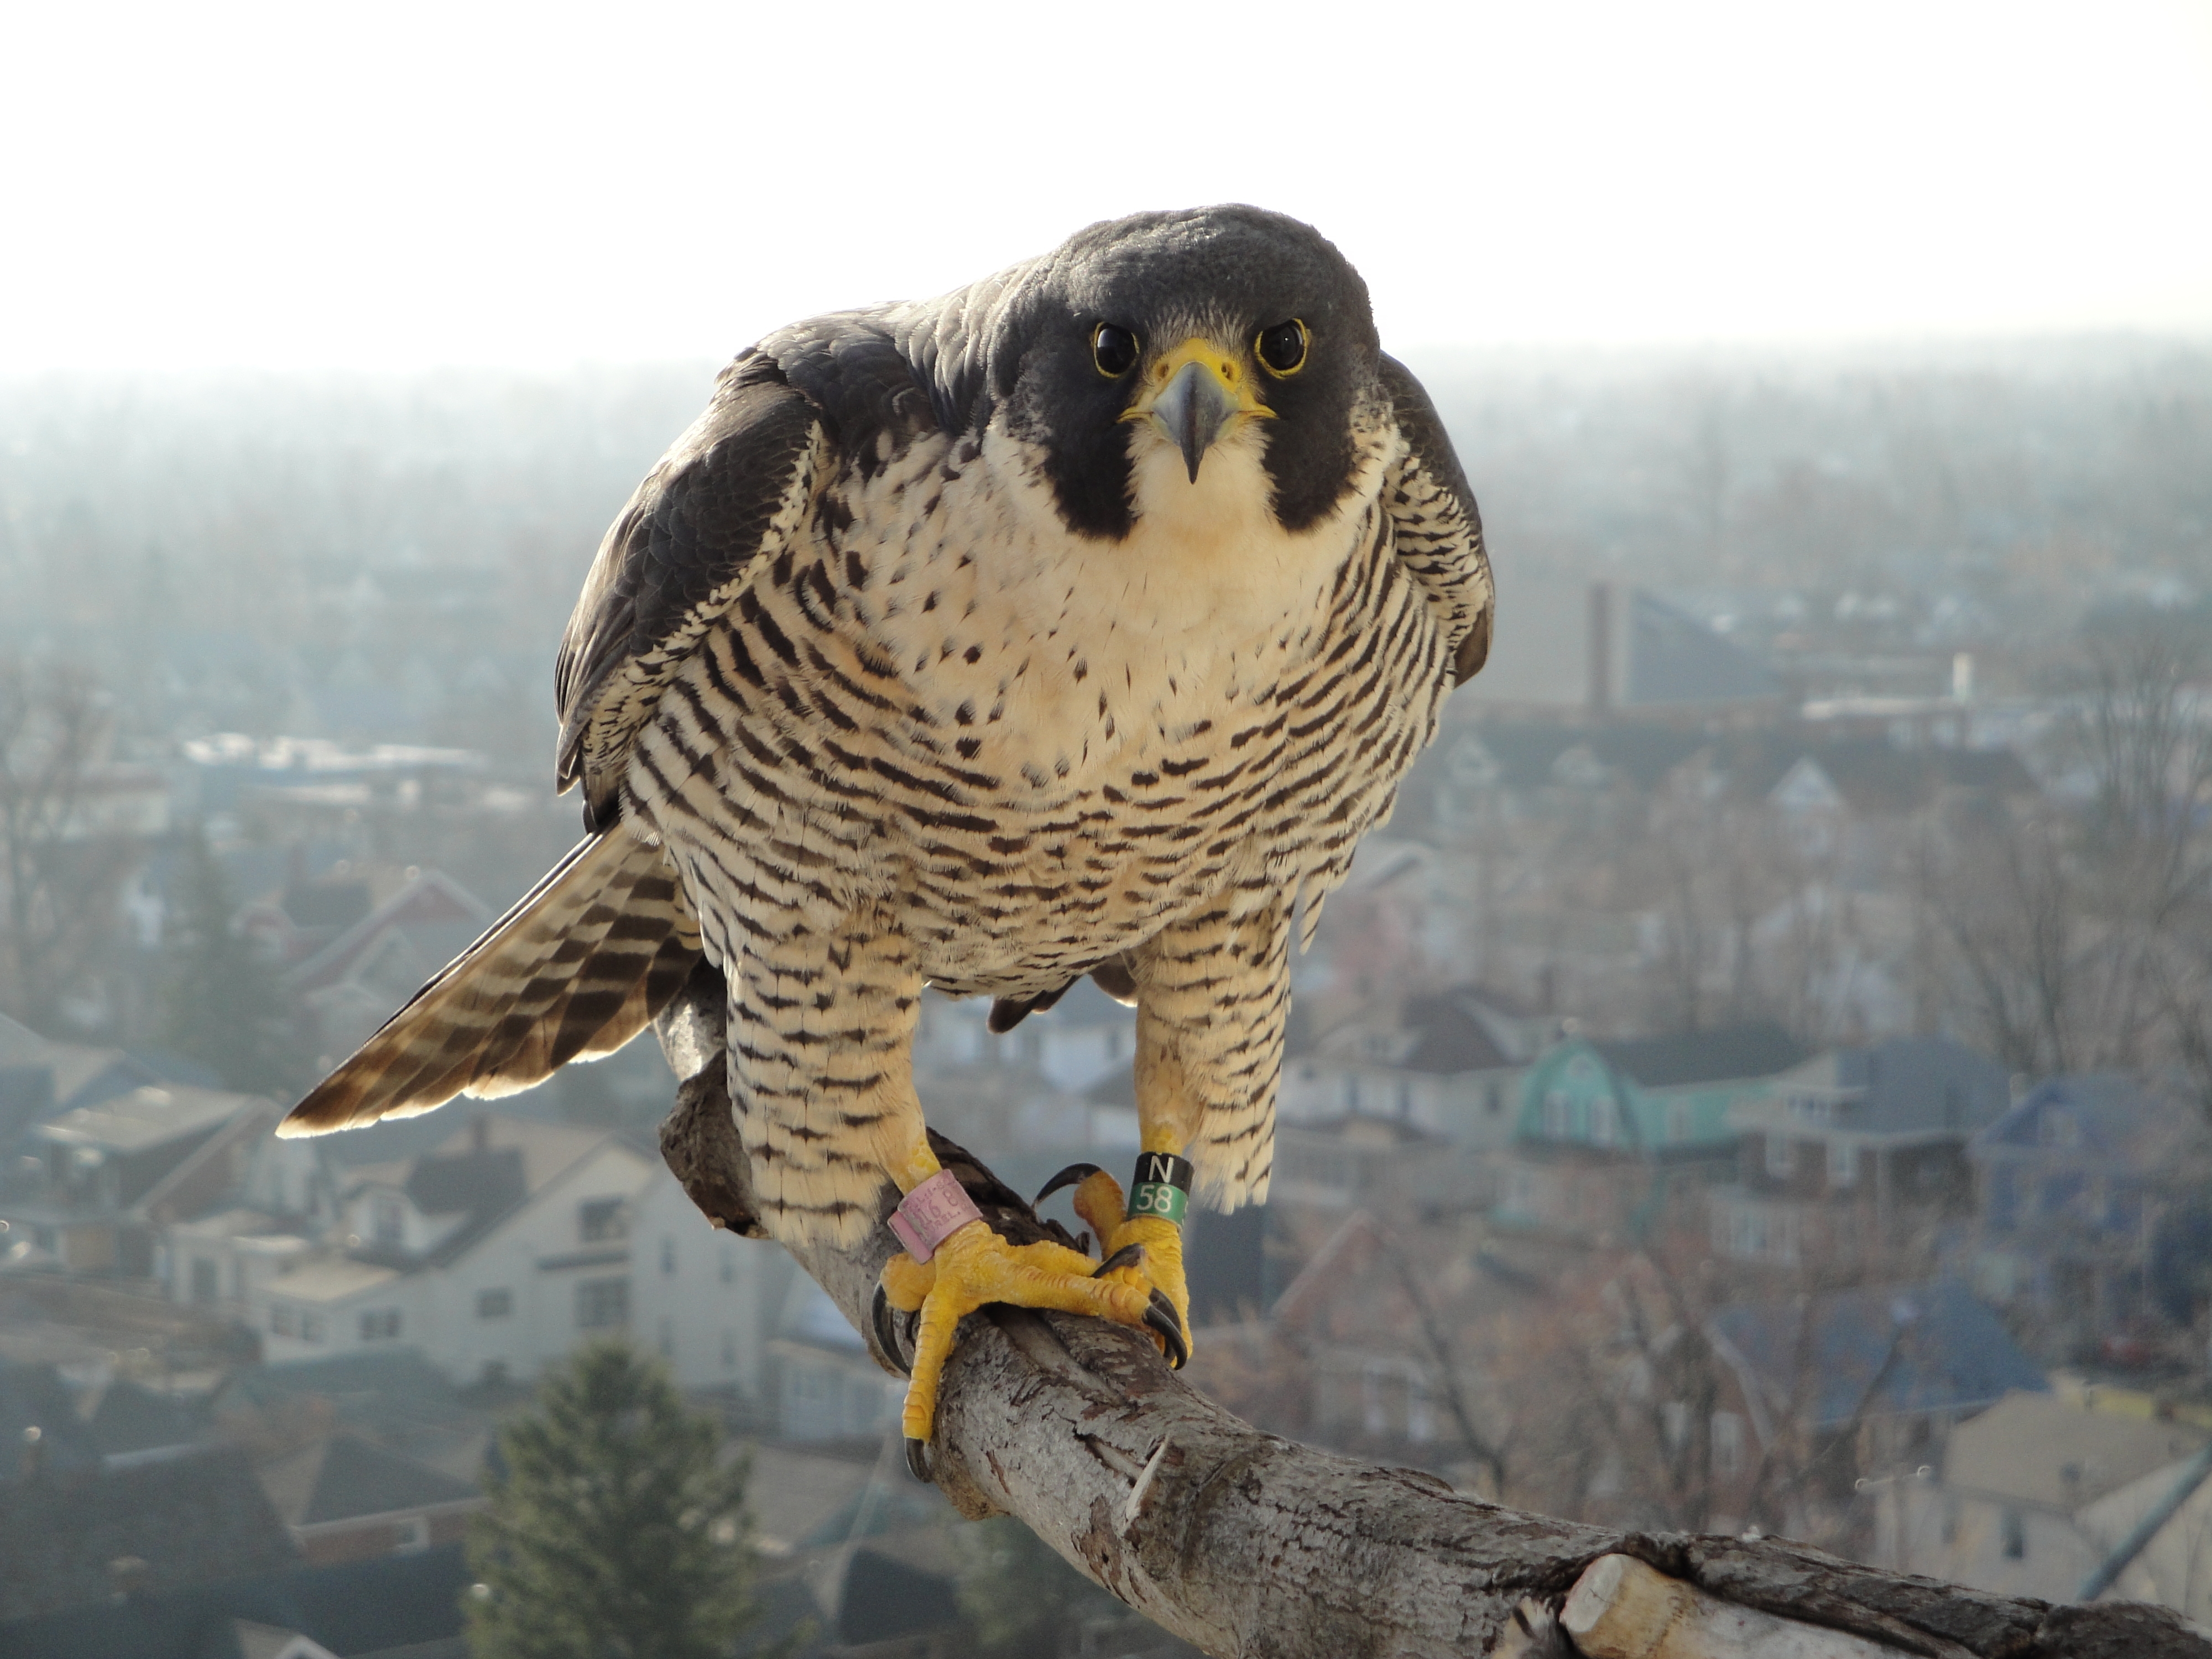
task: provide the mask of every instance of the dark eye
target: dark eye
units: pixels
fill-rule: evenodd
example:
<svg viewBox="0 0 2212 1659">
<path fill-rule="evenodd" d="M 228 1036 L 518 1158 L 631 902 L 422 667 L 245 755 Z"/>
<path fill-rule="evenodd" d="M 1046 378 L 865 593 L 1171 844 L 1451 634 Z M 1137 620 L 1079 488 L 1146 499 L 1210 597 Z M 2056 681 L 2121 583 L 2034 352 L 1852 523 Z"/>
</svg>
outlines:
<svg viewBox="0 0 2212 1659">
<path fill-rule="evenodd" d="M 1139 354 L 1139 341 L 1130 331 L 1109 323 L 1101 323 L 1095 329 L 1091 341 L 1095 364 L 1101 374 L 1109 378 L 1118 378 L 1135 366 Z"/>
<path fill-rule="evenodd" d="M 1261 330 L 1255 342 L 1255 353 L 1261 365 L 1276 376 L 1287 376 L 1301 368 L 1306 358 L 1310 337 L 1305 324 L 1295 319 Z"/>
</svg>

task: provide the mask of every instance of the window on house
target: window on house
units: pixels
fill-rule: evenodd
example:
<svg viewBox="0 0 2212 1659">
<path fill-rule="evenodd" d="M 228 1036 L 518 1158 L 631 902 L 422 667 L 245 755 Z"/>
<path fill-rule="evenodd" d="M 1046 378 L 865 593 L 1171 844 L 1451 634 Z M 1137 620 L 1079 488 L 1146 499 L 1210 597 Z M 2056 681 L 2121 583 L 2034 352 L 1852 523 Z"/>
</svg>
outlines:
<svg viewBox="0 0 2212 1659">
<path fill-rule="evenodd" d="M 272 1334 L 280 1336 L 292 1336 L 299 1334 L 299 1321 L 297 1311 L 292 1307 L 280 1304 L 270 1308 L 270 1328 Z"/>
<path fill-rule="evenodd" d="M 431 1542 L 429 1521 L 427 1516 L 416 1516 L 404 1518 L 392 1525 L 392 1553 L 396 1554 L 416 1553 L 428 1550 Z"/>
<path fill-rule="evenodd" d="M 2023 1560 L 2027 1554 L 2027 1543 L 2023 1516 L 2018 1510 L 2007 1509 L 2002 1512 L 2000 1527 L 2002 1556 L 2007 1559 Z"/>
<path fill-rule="evenodd" d="M 627 1237 L 627 1219 L 623 1200 L 617 1198 L 586 1201 L 580 1206 L 580 1232 L 582 1242 L 592 1243 L 620 1240 Z"/>
<path fill-rule="evenodd" d="M 398 1309 L 364 1310 L 360 1316 L 360 1339 L 365 1342 L 398 1340 L 401 1328 L 401 1315 Z"/>
<path fill-rule="evenodd" d="M 1665 1133 L 1669 1142 L 1682 1143 L 1690 1139 L 1692 1133 L 1692 1115 L 1689 1102 L 1679 1100 L 1668 1103 Z"/>
<path fill-rule="evenodd" d="M 320 1344 L 327 1339 L 327 1325 L 324 1316 L 303 1312 L 299 1317 L 299 1334 L 302 1340 Z"/>
<path fill-rule="evenodd" d="M 672 1238 L 665 1237 L 660 1242 L 659 1253 L 660 1271 L 665 1275 L 673 1275 L 677 1270 L 677 1260 L 675 1241 Z"/>
<path fill-rule="evenodd" d="M 1417 1443 L 1426 1443 L 1436 1438 L 1437 1428 L 1435 1407 L 1427 1390 L 1425 1380 L 1416 1376 L 1408 1385 L 1407 1434 L 1408 1440 Z"/>
<path fill-rule="evenodd" d="M 218 1299 L 219 1275 L 218 1264 L 214 1261 L 196 1257 L 191 1260 L 190 1267 L 191 1300 L 198 1304 L 213 1303 Z"/>
<path fill-rule="evenodd" d="M 372 1237 L 378 1245 L 396 1246 L 402 1244 L 404 1234 L 404 1208 L 402 1200 L 396 1197 L 379 1196 L 372 1203 Z"/>
<path fill-rule="evenodd" d="M 629 1282 L 625 1278 L 586 1280 L 576 1285 L 576 1323 L 580 1329 L 592 1330 L 626 1328 L 629 1316 Z"/>
<path fill-rule="evenodd" d="M 1832 1188 L 1846 1188 L 1855 1186 L 1857 1174 L 1858 1157 L 1855 1148 L 1839 1142 L 1831 1142 L 1827 1148 L 1827 1180 Z"/>
<path fill-rule="evenodd" d="M 506 1288 L 494 1288 L 478 1291 L 476 1299 L 477 1316 L 481 1319 L 505 1318 L 511 1316 L 513 1310 L 512 1291 Z"/>
<path fill-rule="evenodd" d="M 1669 1453 L 1679 1453 L 1687 1445 L 1691 1418 L 1687 1403 L 1679 1401 L 1668 1401 L 1662 1403 L 1661 1411 L 1662 1437 Z"/>
<path fill-rule="evenodd" d="M 1541 1110 L 1542 1132 L 1546 1139 L 1564 1139 L 1568 1136 L 1570 1098 L 1564 1090 L 1552 1090 L 1545 1096 Z"/>
<path fill-rule="evenodd" d="M 1711 1427 L 1713 1466 L 1717 1473 L 1731 1476 L 1741 1471 L 1745 1460 L 1744 1419 L 1736 1413 L 1721 1411 L 1712 1413 Z"/>
<path fill-rule="evenodd" d="M 1794 1141 L 1784 1135 L 1770 1132 L 1765 1137 L 1765 1160 L 1767 1174 L 1773 1179 L 1786 1181 L 1793 1178 L 1796 1170 L 1796 1148 Z"/>
</svg>

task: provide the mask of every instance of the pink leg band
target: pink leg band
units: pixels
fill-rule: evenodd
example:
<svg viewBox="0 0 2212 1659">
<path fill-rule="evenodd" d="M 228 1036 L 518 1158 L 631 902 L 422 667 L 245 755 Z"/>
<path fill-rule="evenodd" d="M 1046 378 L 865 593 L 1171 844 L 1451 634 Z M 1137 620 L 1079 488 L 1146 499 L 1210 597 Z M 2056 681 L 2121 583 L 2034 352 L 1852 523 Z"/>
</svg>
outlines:
<svg viewBox="0 0 2212 1659">
<path fill-rule="evenodd" d="M 981 1218 L 980 1212 L 951 1171 L 941 1170 L 909 1191 L 888 1218 L 889 1224 L 913 1260 L 921 1264 L 930 1261 L 941 1243 L 959 1228 Z"/>
</svg>

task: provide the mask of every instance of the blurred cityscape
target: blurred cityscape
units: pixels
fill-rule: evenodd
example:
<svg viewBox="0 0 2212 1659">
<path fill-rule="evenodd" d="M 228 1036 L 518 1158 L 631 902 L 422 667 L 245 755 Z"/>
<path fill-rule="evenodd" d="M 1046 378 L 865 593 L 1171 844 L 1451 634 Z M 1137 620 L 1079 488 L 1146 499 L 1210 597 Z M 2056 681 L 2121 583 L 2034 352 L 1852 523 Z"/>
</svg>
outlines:
<svg viewBox="0 0 2212 1659">
<path fill-rule="evenodd" d="M 1191 1224 L 1196 1384 L 1267 1430 L 1440 1476 L 1485 1498 L 1614 1526 L 1782 1534 L 1885 1565 L 2063 1601 L 2167 1504 L 2112 1587 L 2211 1621 L 2212 1291 L 2212 353 L 2120 341 L 1822 358 L 1447 358 L 1421 362 L 1483 505 L 1500 588 L 1498 639 L 1300 959 L 1270 1203 Z M 465 1530 L 496 1426 L 580 1340 L 627 1334 L 746 1448 L 766 1612 L 757 1633 L 812 1655 L 932 1656 L 975 1650 L 973 1530 L 902 1472 L 892 1379 L 781 1250 L 714 1231 L 662 1169 L 653 1134 L 673 1085 L 650 1042 L 520 1096 L 312 1142 L 274 1139 L 282 1110 L 525 889 L 577 836 L 575 805 L 550 794 L 552 652 L 603 526 L 706 392 L 703 369 L 518 376 L 17 382 L 0 394 L 0 1656 L 459 1656 Z M 916 1057 L 931 1121 L 1024 1190 L 1080 1156 L 1118 1168 L 1136 1146 L 1132 1014 L 1086 984 L 1003 1037 L 978 1003 L 928 1000 Z M 1033 1651 L 1103 1658 L 1188 1650 L 1079 1597 Z"/>
</svg>

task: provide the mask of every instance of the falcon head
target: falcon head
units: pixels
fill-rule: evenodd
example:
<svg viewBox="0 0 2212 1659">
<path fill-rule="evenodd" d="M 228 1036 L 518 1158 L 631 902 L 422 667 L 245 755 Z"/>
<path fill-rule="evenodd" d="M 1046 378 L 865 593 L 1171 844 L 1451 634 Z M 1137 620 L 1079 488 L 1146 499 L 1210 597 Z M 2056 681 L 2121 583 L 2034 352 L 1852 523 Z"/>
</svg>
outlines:
<svg viewBox="0 0 2212 1659">
<path fill-rule="evenodd" d="M 1255 496 L 1283 531 L 1302 532 L 1340 507 L 1362 477 L 1361 430 L 1381 398 L 1378 341 L 1364 282 L 1335 247 L 1309 226 L 1282 215 L 1234 205 L 1133 216 L 1086 228 L 1014 281 L 990 355 L 994 398 L 1012 434 L 1034 444 L 1068 526 L 1088 535 L 1120 539 L 1147 515 L 1181 516 L 1215 491 Z"/>
</svg>

